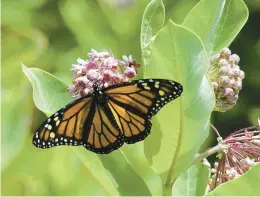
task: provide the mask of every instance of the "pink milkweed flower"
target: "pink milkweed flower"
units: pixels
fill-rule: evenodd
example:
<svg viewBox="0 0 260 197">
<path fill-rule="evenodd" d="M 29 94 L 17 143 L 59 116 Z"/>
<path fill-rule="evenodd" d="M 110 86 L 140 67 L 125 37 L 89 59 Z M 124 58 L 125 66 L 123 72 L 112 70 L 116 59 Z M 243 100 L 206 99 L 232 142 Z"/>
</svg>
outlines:
<svg viewBox="0 0 260 197">
<path fill-rule="evenodd" d="M 131 55 L 128 57 L 123 55 L 123 60 L 119 60 L 115 58 L 113 54 L 112 54 L 107 51 L 98 52 L 92 48 L 91 51 L 88 55 L 89 59 L 88 60 L 84 60 L 80 58 L 77 59 L 77 64 L 73 64 L 71 69 L 70 69 L 73 73 L 73 85 L 67 89 L 73 95 L 73 99 L 77 99 L 92 93 L 93 91 L 93 84 L 96 83 L 102 88 L 108 87 L 111 85 L 129 81 L 129 78 L 135 77 L 137 73 L 137 68 L 140 67 L 140 63 L 138 65 Z"/>
<path fill-rule="evenodd" d="M 232 133 L 224 139 L 222 143 L 228 145 L 228 149 L 218 155 L 219 161 L 215 163 L 214 168 L 211 170 L 212 174 L 211 178 L 209 182 L 209 186 L 210 190 L 212 190 L 221 184 L 231 180 L 235 178 L 239 177 L 249 170 L 251 167 L 259 163 L 260 163 L 260 127 L 250 127 L 236 131 L 236 132 Z"/>
</svg>

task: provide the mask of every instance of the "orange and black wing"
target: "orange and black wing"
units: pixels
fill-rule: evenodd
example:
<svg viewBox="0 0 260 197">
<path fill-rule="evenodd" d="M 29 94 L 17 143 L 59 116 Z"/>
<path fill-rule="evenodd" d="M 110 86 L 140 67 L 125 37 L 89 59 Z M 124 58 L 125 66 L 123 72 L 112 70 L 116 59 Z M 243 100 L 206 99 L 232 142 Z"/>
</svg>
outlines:
<svg viewBox="0 0 260 197">
<path fill-rule="evenodd" d="M 108 98 L 108 105 L 116 121 L 124 135 L 124 141 L 127 143 L 134 143 L 143 140 L 150 132 L 151 127 L 151 123 L 150 118 L 154 115 L 166 104 L 172 100 L 180 96 L 183 90 L 182 86 L 178 83 L 174 81 L 161 79 L 142 79 L 111 86 L 103 90 Z"/>
<path fill-rule="evenodd" d="M 43 148 L 50 148 L 54 146 L 65 145 L 82 145 L 89 150 L 94 152 L 103 154 L 108 153 L 114 150 L 119 148 L 123 143 L 123 136 L 118 127 L 116 123 L 110 110 L 104 105 L 100 105 L 94 100 L 90 97 L 85 97 L 77 100 L 71 103 L 65 107 L 58 111 L 46 120 L 40 127 L 35 134 L 33 139 L 33 143 L 36 147 Z"/>
<path fill-rule="evenodd" d="M 93 113 L 89 115 L 91 116 L 85 121 L 83 128 L 85 132 L 83 134 L 83 146 L 87 149 L 96 153 L 102 154 L 106 154 L 112 151 L 117 149 L 123 145 L 124 141 L 122 132 L 121 132 L 111 111 L 106 104 L 107 103 L 102 104 L 98 104 L 100 103 L 93 101 L 95 102 L 93 106 L 94 108 Z"/>
<path fill-rule="evenodd" d="M 33 143 L 36 147 L 43 148 L 50 148 L 54 146 L 65 145 L 81 145 L 82 143 L 83 129 L 83 125 L 85 121 L 92 112 L 91 106 L 93 105 L 92 98 L 88 96 L 89 97 L 84 97 L 72 102 L 63 108 L 58 111 L 47 119 L 40 127 L 36 132 L 33 138 Z"/>
</svg>

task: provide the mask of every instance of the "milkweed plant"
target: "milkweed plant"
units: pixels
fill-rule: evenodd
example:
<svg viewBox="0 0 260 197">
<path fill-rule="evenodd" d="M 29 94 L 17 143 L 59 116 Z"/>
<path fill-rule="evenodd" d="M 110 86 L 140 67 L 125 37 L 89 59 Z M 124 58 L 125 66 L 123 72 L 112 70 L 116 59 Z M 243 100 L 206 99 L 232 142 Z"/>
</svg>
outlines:
<svg viewBox="0 0 260 197">
<path fill-rule="evenodd" d="M 125 55 L 120 59 L 108 49 L 92 49 L 85 58 L 78 58 L 77 63 L 72 65 L 73 80 L 69 87 L 59 79 L 44 71 L 34 68 L 28 68 L 23 65 L 23 70 L 33 85 L 33 96 L 36 106 L 45 113 L 49 115 L 73 100 L 92 93 L 92 85 L 96 80 L 103 88 L 114 84 L 144 78 L 158 78 L 174 80 L 182 84 L 184 91 L 180 98 L 164 107 L 152 120 L 153 127 L 150 135 L 143 141 L 130 146 L 126 144 L 118 150 L 106 155 L 99 155 L 88 151 L 81 147 L 72 147 L 72 152 L 80 158 L 89 172 L 98 182 L 108 195 L 154 195 L 158 196 L 167 195 L 171 196 L 234 195 L 259 195 L 259 189 L 253 179 L 260 174 L 260 125 L 243 128 L 233 132 L 223 139 L 211 122 L 211 113 L 224 113 L 236 105 L 239 98 L 239 92 L 243 90 L 243 80 L 245 76 L 243 65 L 239 65 L 239 54 L 232 53 L 229 46 L 243 27 L 248 17 L 248 12 L 247 8 L 242 0 L 202 0 L 189 12 L 181 24 L 176 24 L 169 18 L 165 23 L 165 8 L 162 0 L 152 0 L 147 6 L 144 12 L 141 25 L 140 43 L 142 62 L 138 63 L 131 54 Z M 215 146 L 209 147 L 202 146 L 211 131 L 219 142 Z M 216 156 L 208 162 L 207 158 L 212 155 Z"/>
</svg>

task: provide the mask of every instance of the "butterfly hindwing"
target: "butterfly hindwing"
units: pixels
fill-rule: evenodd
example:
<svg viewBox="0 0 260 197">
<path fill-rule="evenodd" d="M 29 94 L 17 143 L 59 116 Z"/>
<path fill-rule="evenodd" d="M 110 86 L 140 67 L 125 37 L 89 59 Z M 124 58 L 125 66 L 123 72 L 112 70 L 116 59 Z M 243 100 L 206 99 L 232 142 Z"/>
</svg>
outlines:
<svg viewBox="0 0 260 197">
<path fill-rule="evenodd" d="M 89 150 L 94 152 L 97 153 L 102 153 L 100 154 L 108 153 L 112 151 L 117 149 L 123 145 L 123 135 L 114 118 L 111 111 L 107 108 L 107 105 L 101 105 L 97 103 L 95 103 L 94 107 L 95 109 L 88 119 L 88 120 L 85 121 L 83 130 L 85 131 L 83 134 L 83 146 Z"/>
<path fill-rule="evenodd" d="M 142 140 L 150 133 L 151 125 L 150 119 L 154 115 L 166 104 L 172 100 L 180 96 L 182 92 L 182 86 L 178 83 L 174 81 L 161 79 L 142 79 L 120 84 L 116 86 L 110 87 L 103 91 L 108 95 L 108 104 L 117 122 L 124 134 L 124 141 L 127 143 L 134 143 L 138 141 Z"/>
</svg>

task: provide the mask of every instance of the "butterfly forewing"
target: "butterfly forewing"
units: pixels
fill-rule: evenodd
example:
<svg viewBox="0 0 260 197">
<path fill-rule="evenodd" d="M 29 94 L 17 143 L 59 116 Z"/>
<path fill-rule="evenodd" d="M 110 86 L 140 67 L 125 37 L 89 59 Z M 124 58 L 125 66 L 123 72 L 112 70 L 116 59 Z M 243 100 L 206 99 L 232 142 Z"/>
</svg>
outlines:
<svg viewBox="0 0 260 197">
<path fill-rule="evenodd" d="M 83 131 L 82 127 L 85 120 L 89 115 L 92 103 L 92 97 L 86 97 L 75 101 L 66 106 L 58 111 L 47 119 L 40 127 L 35 134 L 33 139 L 33 143 L 36 147 L 43 148 L 49 148 L 54 146 L 63 145 L 82 145 L 82 139 Z"/>
<path fill-rule="evenodd" d="M 115 87 L 109 87 L 103 91 L 108 95 L 108 104 L 117 122 L 124 134 L 124 139 L 126 143 L 134 143 L 138 141 L 142 140 L 150 133 L 151 125 L 150 118 L 154 115 L 166 104 L 172 100 L 180 96 L 182 92 L 182 86 L 178 83 L 174 81 L 169 80 L 157 79 L 145 79 L 141 80 L 137 80 L 127 83 L 122 83 Z"/>
</svg>

